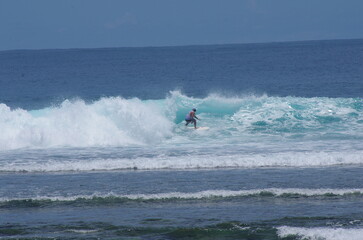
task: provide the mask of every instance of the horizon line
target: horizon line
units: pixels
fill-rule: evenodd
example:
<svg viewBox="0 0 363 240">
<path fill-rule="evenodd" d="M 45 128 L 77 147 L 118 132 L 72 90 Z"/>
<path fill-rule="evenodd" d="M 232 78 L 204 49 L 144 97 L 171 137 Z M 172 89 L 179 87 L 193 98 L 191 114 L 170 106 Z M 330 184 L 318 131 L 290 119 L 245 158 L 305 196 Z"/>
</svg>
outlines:
<svg viewBox="0 0 363 240">
<path fill-rule="evenodd" d="M 108 49 L 135 48 L 133 49 L 140 48 L 164 48 L 181 47 L 179 48 L 187 47 L 210 46 L 234 45 L 249 45 L 268 44 L 291 43 L 311 42 L 324 41 L 333 41 L 356 40 L 363 40 L 363 38 L 337 38 L 335 39 L 320 39 L 298 40 L 276 41 L 257 42 L 233 43 L 219 43 L 201 44 L 195 43 L 197 44 L 192 44 L 178 45 L 180 44 L 172 45 L 156 45 L 134 46 L 120 46 L 98 47 L 79 47 L 61 48 L 63 47 L 57 48 L 28 48 L 12 49 L 8 49 L 0 50 L 0 52 L 23 51 L 36 51 L 59 50 L 88 50 L 95 49 L 93 50 L 100 49 Z"/>
</svg>

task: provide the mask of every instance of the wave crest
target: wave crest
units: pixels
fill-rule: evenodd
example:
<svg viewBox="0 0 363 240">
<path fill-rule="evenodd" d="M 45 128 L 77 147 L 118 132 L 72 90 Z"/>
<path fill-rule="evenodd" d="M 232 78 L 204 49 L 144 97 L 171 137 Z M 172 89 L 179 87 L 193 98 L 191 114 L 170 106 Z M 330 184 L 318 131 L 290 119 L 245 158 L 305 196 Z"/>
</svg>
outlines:
<svg viewBox="0 0 363 240">
<path fill-rule="evenodd" d="M 36 207 L 45 205 L 60 204 L 67 202 L 71 202 L 77 204 L 81 203 L 88 204 L 106 204 L 121 203 L 133 201 L 146 201 L 150 202 L 159 201 L 170 201 L 193 200 L 220 200 L 233 198 L 258 197 L 297 198 L 312 198 L 316 197 L 320 198 L 325 197 L 361 197 L 363 194 L 363 189 L 318 189 L 280 188 L 267 188 L 265 189 L 237 190 L 208 190 L 197 192 L 171 192 L 163 193 L 141 194 L 130 194 L 126 195 L 111 193 L 104 194 L 100 193 L 96 193 L 89 195 L 61 196 L 39 196 L 31 198 L 4 198 L 0 199 L 0 207 L 24 206 L 25 207 Z"/>
</svg>

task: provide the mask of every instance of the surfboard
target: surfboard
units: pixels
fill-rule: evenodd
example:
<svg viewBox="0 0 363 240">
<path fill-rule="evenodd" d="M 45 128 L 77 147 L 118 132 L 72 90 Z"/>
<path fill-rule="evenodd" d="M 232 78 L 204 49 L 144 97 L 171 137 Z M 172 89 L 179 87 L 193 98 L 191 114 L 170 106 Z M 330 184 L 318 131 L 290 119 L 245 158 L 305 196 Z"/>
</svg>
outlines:
<svg viewBox="0 0 363 240">
<path fill-rule="evenodd" d="M 209 127 L 197 127 L 196 129 L 193 127 L 187 127 L 188 129 L 195 130 L 203 131 L 204 130 L 209 130 Z"/>
</svg>

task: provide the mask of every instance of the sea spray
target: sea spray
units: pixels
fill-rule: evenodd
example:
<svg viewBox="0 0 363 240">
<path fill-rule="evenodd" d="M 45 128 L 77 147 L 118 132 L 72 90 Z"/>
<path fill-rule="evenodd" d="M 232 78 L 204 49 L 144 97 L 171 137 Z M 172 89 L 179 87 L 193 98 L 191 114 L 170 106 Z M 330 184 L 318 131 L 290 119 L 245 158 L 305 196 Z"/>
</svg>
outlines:
<svg viewBox="0 0 363 240">
<path fill-rule="evenodd" d="M 3 103 L 0 107 L 1 112 L 0 127 L 4 130 L 0 138 L 0 146 L 1 150 L 31 147 L 42 148 L 72 146 L 76 147 L 99 146 L 120 146 L 150 144 L 155 144 L 168 137 L 172 136 L 171 130 L 172 126 L 171 122 L 165 118 L 158 107 L 152 103 L 144 103 L 137 98 L 128 100 L 117 97 L 115 98 L 104 98 L 92 103 L 88 104 L 81 100 L 70 101 L 66 100 L 60 106 L 30 111 L 19 109 L 12 110 Z"/>
</svg>

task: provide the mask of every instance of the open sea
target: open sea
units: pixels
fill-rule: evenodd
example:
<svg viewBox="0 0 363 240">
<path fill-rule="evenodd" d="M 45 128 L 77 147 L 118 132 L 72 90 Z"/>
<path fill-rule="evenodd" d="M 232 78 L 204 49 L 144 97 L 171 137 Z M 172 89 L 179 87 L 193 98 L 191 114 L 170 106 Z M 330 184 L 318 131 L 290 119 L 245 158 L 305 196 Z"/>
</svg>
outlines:
<svg viewBox="0 0 363 240">
<path fill-rule="evenodd" d="M 257 239 L 362 240 L 363 234 L 363 40 L 310 41 L 280 43 L 166 47 L 81 49 L 20 50 L 0 51 L 0 239 Z M 198 126 L 210 128 L 198 131 L 184 125 L 184 117 L 193 108 L 197 108 Z"/>
</svg>

